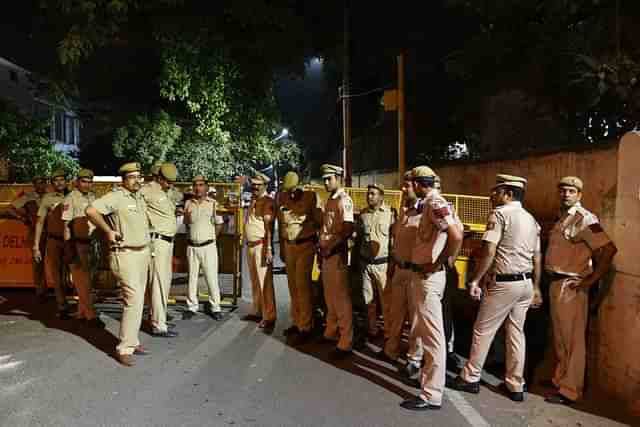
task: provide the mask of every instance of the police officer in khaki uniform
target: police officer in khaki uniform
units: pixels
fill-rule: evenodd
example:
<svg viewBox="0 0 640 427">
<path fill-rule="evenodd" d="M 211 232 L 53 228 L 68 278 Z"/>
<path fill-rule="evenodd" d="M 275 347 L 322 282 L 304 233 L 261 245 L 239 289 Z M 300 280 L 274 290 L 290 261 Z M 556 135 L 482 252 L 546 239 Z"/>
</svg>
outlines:
<svg viewBox="0 0 640 427">
<path fill-rule="evenodd" d="M 90 237 L 94 227 L 89 222 L 85 212 L 86 208 L 96 199 L 92 189 L 94 173 L 88 169 L 80 169 L 76 181 L 76 188 L 65 197 L 63 204 L 62 220 L 64 221 L 64 241 L 73 246 L 73 252 L 78 256 L 70 263 L 71 277 L 78 296 L 78 318 L 84 318 L 87 324 L 92 327 L 101 328 L 105 326 L 95 311 L 91 298 L 91 289 L 89 265 Z"/>
<path fill-rule="evenodd" d="M 140 163 L 125 163 L 119 170 L 122 180 L 122 187 L 103 196 L 95 201 L 86 209 L 86 213 L 92 223 L 104 233 L 111 245 L 111 270 L 120 283 L 124 305 L 119 335 L 120 342 L 116 348 L 116 359 L 125 366 L 134 366 L 133 354 L 143 355 L 147 353 L 139 343 L 138 334 L 141 325 L 145 290 L 149 272 L 150 260 L 150 238 L 146 204 L 139 192 L 142 178 Z"/>
<path fill-rule="evenodd" d="M 506 363 L 507 369 L 503 388 L 512 400 L 520 402 L 524 400 L 524 386 L 525 344 L 524 325 L 529 307 L 537 308 L 543 303 L 539 286 L 541 269 L 540 238 L 540 227 L 532 215 L 523 208 L 521 203 L 524 187 L 522 180 L 504 181 L 498 179 L 497 185 L 493 188 L 491 196 L 496 207 L 489 217 L 486 231 L 483 237 L 484 244 L 482 257 L 478 261 L 472 280 L 468 283 L 470 295 L 476 300 L 481 300 L 483 292 L 479 286 L 480 281 L 491 268 L 491 278 L 480 307 L 474 327 L 473 338 L 470 356 L 461 373 L 451 385 L 454 389 L 478 394 L 481 372 L 493 339 L 500 326 L 506 321 Z"/>
<path fill-rule="evenodd" d="M 584 385 L 586 346 L 585 342 L 589 304 L 588 300 L 590 287 L 597 283 L 609 269 L 617 249 L 600 225 L 597 217 L 581 205 L 583 182 L 579 177 L 568 176 L 561 179 L 558 185 L 560 204 L 560 217 L 550 234 L 545 260 L 545 267 L 550 283 L 550 304 L 555 350 L 558 361 L 553 378 L 553 383 L 557 389 L 557 393 L 547 397 L 546 401 L 552 403 L 569 404 L 581 398 Z M 596 261 L 593 269 L 592 257 Z"/>
<path fill-rule="evenodd" d="M 319 198 L 315 192 L 303 190 L 299 185 L 299 176 L 294 172 L 290 171 L 285 176 L 278 206 L 278 214 L 281 248 L 284 253 L 291 304 L 290 311 L 292 326 L 285 331 L 285 335 L 296 334 L 296 343 L 301 344 L 307 341 L 311 335 L 313 310 L 312 273 L 318 230 L 321 222 L 321 210 Z"/>
<path fill-rule="evenodd" d="M 208 196 L 208 188 L 206 176 L 198 175 L 193 178 L 193 187 L 195 198 L 187 200 L 185 207 L 185 224 L 187 228 L 188 238 L 187 257 L 189 269 L 189 274 L 187 304 L 187 310 L 183 314 L 183 319 L 191 319 L 197 312 L 199 307 L 198 292 L 198 280 L 201 269 L 203 270 L 209 296 L 208 305 L 205 306 L 205 313 L 215 320 L 222 320 L 220 291 L 218 281 L 218 252 L 216 241 L 222 231 L 224 224 L 222 217 L 217 214 L 217 201 Z"/>
<path fill-rule="evenodd" d="M 425 363 L 421 373 L 421 387 L 422 391 L 418 397 L 402 402 L 401 406 L 406 409 L 419 411 L 437 409 L 441 407 L 446 375 L 446 345 L 441 302 L 446 284 L 445 263 L 452 265 L 459 251 L 463 238 L 462 225 L 447 201 L 434 189 L 435 172 L 427 166 L 418 166 L 413 171 L 413 180 L 416 191 L 423 199 L 418 207 L 421 217 L 411 255 L 412 282 L 417 308 L 417 314 L 414 319 L 415 333 L 422 338 Z"/>
<path fill-rule="evenodd" d="M 252 199 L 245 227 L 245 232 L 247 240 L 247 259 L 252 286 L 253 308 L 251 313 L 243 318 L 247 320 L 259 321 L 259 327 L 267 331 L 271 331 L 275 325 L 276 315 L 275 297 L 273 283 L 273 264 L 272 237 L 274 214 L 274 199 L 267 194 L 266 189 L 270 179 L 262 173 L 258 173 L 251 179 Z"/>
<path fill-rule="evenodd" d="M 39 176 L 35 176 L 31 179 L 35 191 L 26 192 L 12 202 L 8 213 L 15 218 L 23 222 L 28 228 L 28 241 L 32 249 L 34 245 L 35 231 L 38 216 L 37 215 L 41 201 L 47 191 L 47 182 L 46 178 Z M 44 271 L 44 264 L 42 260 L 36 261 L 36 257 L 32 257 L 32 268 L 34 284 L 36 291 L 36 298 L 39 303 L 45 303 L 47 295 L 47 288 Z M 43 232 L 38 246 L 43 250 L 46 248 L 46 237 Z"/>
<path fill-rule="evenodd" d="M 392 242 L 391 228 L 396 218 L 395 211 L 384 203 L 384 186 L 380 184 L 370 184 L 367 189 L 367 199 L 368 207 L 360 213 L 356 230 L 357 239 L 359 244 L 362 269 L 361 275 L 363 296 L 367 309 L 368 326 L 367 330 L 369 338 L 376 338 L 379 334 L 377 319 L 378 301 L 382 309 L 384 324 L 384 338 L 386 342 L 390 335 L 391 317 L 390 313 L 391 303 L 391 287 L 387 285 L 387 273 L 389 258 L 389 249 Z"/>
<path fill-rule="evenodd" d="M 350 356 L 352 352 L 353 336 L 353 319 L 351 295 L 347 272 L 348 241 L 354 230 L 354 208 L 352 199 L 341 186 L 342 168 L 335 165 L 325 164 L 320 167 L 325 189 L 330 195 L 325 205 L 323 213 L 319 244 L 319 249 L 321 260 L 321 270 L 325 301 L 327 306 L 326 325 L 324 336 L 326 340 L 337 341 L 336 348 L 332 354 L 332 358 L 339 359 Z"/>
<path fill-rule="evenodd" d="M 62 203 L 67 193 L 67 184 L 64 170 L 55 170 L 52 175 L 51 180 L 54 191 L 44 195 L 38 210 L 38 219 L 36 224 L 33 251 L 34 261 L 39 262 L 42 258 L 40 244 L 46 221 L 46 247 L 44 259 L 46 282 L 54 286 L 59 319 L 67 320 L 71 318 L 66 303 L 66 295 L 63 278 L 64 224 L 62 220 Z"/>
<path fill-rule="evenodd" d="M 403 197 L 403 206 L 400 214 L 393 227 L 393 248 L 389 266 L 389 277 L 391 277 L 391 299 L 389 337 L 384 346 L 384 355 L 390 360 L 395 362 L 399 356 L 402 331 L 406 319 L 411 325 L 415 324 L 414 319 L 417 313 L 412 284 L 411 256 L 412 248 L 416 240 L 416 236 L 420 220 L 420 214 L 417 209 L 418 201 L 413 184 L 411 171 L 407 171 L 404 176 L 404 183 L 402 187 Z M 408 339 L 409 345 L 405 370 L 406 376 L 411 377 L 419 372 L 423 355 L 421 338 L 415 334 L 415 328 L 411 328 Z"/>
<path fill-rule="evenodd" d="M 150 272 L 151 300 L 151 323 L 152 329 L 151 334 L 155 336 L 170 338 L 177 336 L 177 332 L 168 328 L 167 321 L 167 307 L 173 274 L 172 265 L 174 238 L 177 230 L 176 207 L 174 200 L 170 197 L 170 190 L 177 179 L 177 170 L 174 164 L 168 163 L 163 163 L 160 168 L 156 180 L 141 188 L 140 193 L 145 202 L 151 230 L 151 268 Z"/>
</svg>

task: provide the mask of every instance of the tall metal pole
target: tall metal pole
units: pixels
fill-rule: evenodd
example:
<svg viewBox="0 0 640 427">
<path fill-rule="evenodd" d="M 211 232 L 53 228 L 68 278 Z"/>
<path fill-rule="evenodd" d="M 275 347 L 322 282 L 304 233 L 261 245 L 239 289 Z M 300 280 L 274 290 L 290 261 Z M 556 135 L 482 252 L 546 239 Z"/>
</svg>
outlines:
<svg viewBox="0 0 640 427">
<path fill-rule="evenodd" d="M 348 0 L 344 1 L 344 26 L 343 67 L 342 104 L 343 112 L 343 162 L 345 182 L 345 186 L 350 187 L 352 184 L 352 152 L 351 129 L 350 92 L 350 45 L 349 22 L 349 17 Z"/>
<path fill-rule="evenodd" d="M 404 86 L 405 84 L 404 80 L 405 72 L 405 62 L 404 51 L 397 56 L 398 76 L 397 110 L 398 114 L 397 118 L 398 124 L 398 183 L 402 184 L 406 166 L 405 143 L 405 90 Z"/>
</svg>

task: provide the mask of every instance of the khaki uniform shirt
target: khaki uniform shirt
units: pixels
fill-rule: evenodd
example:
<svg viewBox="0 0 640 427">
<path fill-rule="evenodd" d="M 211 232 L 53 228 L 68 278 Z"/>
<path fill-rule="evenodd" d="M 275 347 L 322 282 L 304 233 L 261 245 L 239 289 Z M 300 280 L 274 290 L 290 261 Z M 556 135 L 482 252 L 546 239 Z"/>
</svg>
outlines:
<svg viewBox="0 0 640 427">
<path fill-rule="evenodd" d="M 85 194 L 76 189 L 75 189 L 65 197 L 63 201 L 62 221 L 69 222 L 73 221 L 72 231 L 75 238 L 88 238 L 91 233 L 96 227 L 88 221 L 85 212 L 86 208 L 96 199 L 95 194 L 91 191 Z"/>
<path fill-rule="evenodd" d="M 176 205 L 174 201 L 171 197 L 170 191 L 164 191 L 161 187 L 159 183 L 151 182 L 140 190 L 141 195 L 145 200 L 147 208 L 147 212 L 151 226 L 152 231 L 162 235 L 171 237 L 174 236 L 177 230 L 176 209 Z"/>
<path fill-rule="evenodd" d="M 295 199 L 291 198 L 288 192 L 279 198 L 279 209 L 278 215 L 281 235 L 287 240 L 305 239 L 314 235 L 319 227 L 318 221 L 321 207 L 319 198 L 315 192 L 309 191 L 304 191 L 299 199 Z"/>
<path fill-rule="evenodd" d="M 344 189 L 340 188 L 335 193 L 330 196 L 326 202 L 322 218 L 322 225 L 320 235 L 320 246 L 326 247 L 338 240 L 338 236 L 342 233 L 344 227 L 344 223 L 349 222 L 354 223 L 354 211 L 353 202 L 350 196 L 346 193 Z"/>
<path fill-rule="evenodd" d="M 195 243 L 202 243 L 211 240 L 216 240 L 216 236 L 215 225 L 222 225 L 224 222 L 221 216 L 216 215 L 217 201 L 208 197 L 201 202 L 194 199 L 188 200 L 185 205 L 185 217 L 189 240 Z"/>
<path fill-rule="evenodd" d="M 411 262 L 418 265 L 429 264 L 435 262 L 445 248 L 447 242 L 448 236 L 446 232 L 450 226 L 456 226 L 462 229 L 462 225 L 454 210 L 444 198 L 435 190 L 431 190 L 421 202 L 419 202 L 418 209 L 421 217 L 416 235 L 416 239 L 412 249 Z"/>
<path fill-rule="evenodd" d="M 34 240 L 35 226 L 37 220 L 37 216 L 40 204 L 44 194 L 41 196 L 38 192 L 33 191 L 25 193 L 21 196 L 13 201 L 11 204 L 15 209 L 25 208 L 26 212 L 26 216 L 28 223 L 28 234 L 27 238 L 29 243 L 32 244 Z"/>
<path fill-rule="evenodd" d="M 360 255 L 367 260 L 372 260 L 379 258 L 388 257 L 392 224 L 395 222 L 395 212 L 388 206 L 384 204 L 379 208 L 374 210 L 369 207 L 362 211 L 359 216 L 358 227 L 358 235 L 361 243 L 360 250 Z"/>
<path fill-rule="evenodd" d="M 32 191 L 25 193 L 11 203 L 12 206 L 17 209 L 22 208 L 29 202 L 35 202 L 39 206 L 42 198 L 39 193 Z"/>
<path fill-rule="evenodd" d="M 417 232 L 421 217 L 415 205 L 411 207 L 403 207 L 401 212 L 393 227 L 394 238 L 393 253 L 394 258 L 398 261 L 405 262 L 409 262 L 411 259 L 413 245 L 415 244 Z"/>
<path fill-rule="evenodd" d="M 38 212 L 38 217 L 46 217 L 47 233 L 62 236 L 64 229 L 64 224 L 61 217 L 62 213 L 62 204 L 65 197 L 64 193 L 55 192 L 51 192 L 45 194 L 42 198 Z"/>
<path fill-rule="evenodd" d="M 123 187 L 118 188 L 118 189 L 108 193 L 96 200 L 91 204 L 97 211 L 104 215 L 112 215 L 109 219 L 113 229 L 121 234 L 122 239 L 117 245 L 123 247 L 138 247 L 145 246 L 150 242 L 149 229 L 149 223 L 147 215 L 147 207 L 144 199 L 138 192 L 133 193 Z"/>
<path fill-rule="evenodd" d="M 182 203 L 184 199 L 184 195 L 181 191 L 174 187 L 172 187 L 168 192 L 170 198 L 174 204 L 175 205 L 181 204 Z"/>
<path fill-rule="evenodd" d="M 565 275 L 585 277 L 592 272 L 592 266 L 591 257 L 593 252 L 611 242 L 609 238 L 600 225 L 597 216 L 587 210 L 578 202 L 558 221 L 550 232 L 548 245 L 545 258 L 545 270 Z"/>
<path fill-rule="evenodd" d="M 533 255 L 540 252 L 540 227 L 532 215 L 523 208 L 520 202 L 514 201 L 498 207 L 490 214 L 483 240 L 497 245 L 493 269 L 495 274 L 509 274 L 528 273 L 533 271 Z"/>
<path fill-rule="evenodd" d="M 274 199 L 265 193 L 265 194 L 257 199 L 252 200 L 249 210 L 247 221 L 245 227 L 245 231 L 248 242 L 255 242 L 263 239 L 266 237 L 266 233 L 264 217 L 270 215 L 273 219 L 274 211 Z"/>
</svg>

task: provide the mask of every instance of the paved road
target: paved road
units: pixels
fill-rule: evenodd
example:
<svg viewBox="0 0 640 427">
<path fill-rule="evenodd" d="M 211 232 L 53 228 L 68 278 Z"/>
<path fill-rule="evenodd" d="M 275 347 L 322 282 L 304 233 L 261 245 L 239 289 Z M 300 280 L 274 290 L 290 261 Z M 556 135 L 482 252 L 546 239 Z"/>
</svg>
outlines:
<svg viewBox="0 0 640 427">
<path fill-rule="evenodd" d="M 485 387 L 478 396 L 463 395 L 448 389 L 442 410 L 429 413 L 412 413 L 399 408 L 399 403 L 417 391 L 400 381 L 394 367 L 377 360 L 366 352 L 357 354 L 352 360 L 336 363 L 328 361 L 329 346 L 313 343 L 298 347 L 289 346 L 281 332 L 287 325 L 288 299 L 285 276 L 277 275 L 276 282 L 280 318 L 272 336 L 262 333 L 255 324 L 239 320 L 249 307 L 246 301 L 223 322 L 216 322 L 204 316 L 198 316 L 190 321 L 177 320 L 180 337 L 167 340 L 141 333 L 143 344 L 154 353 L 131 368 L 122 368 L 109 355 L 116 342 L 119 314 L 117 307 L 101 306 L 107 330 L 97 331 L 53 318 L 54 301 L 46 306 L 33 305 L 30 292 L 0 290 L 0 426 L 342 426 L 551 426 L 614 426 L 623 425 L 606 418 L 567 408 L 546 406 L 539 395 L 529 394 L 526 404 L 514 404 L 491 387 Z M 178 317 L 182 307 L 174 306 L 170 311 Z M 245 283 L 245 296 L 250 293 Z"/>
</svg>

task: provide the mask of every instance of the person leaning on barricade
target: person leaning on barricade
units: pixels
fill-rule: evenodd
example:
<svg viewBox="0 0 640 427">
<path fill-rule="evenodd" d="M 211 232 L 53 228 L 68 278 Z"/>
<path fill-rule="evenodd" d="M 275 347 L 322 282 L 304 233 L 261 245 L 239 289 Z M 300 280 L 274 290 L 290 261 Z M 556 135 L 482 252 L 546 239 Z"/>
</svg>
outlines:
<svg viewBox="0 0 640 427">
<path fill-rule="evenodd" d="M 194 198 L 187 200 L 184 210 L 188 239 L 187 254 L 189 273 L 187 303 L 187 309 L 183 314 L 183 319 L 190 319 L 195 316 L 199 308 L 198 289 L 198 282 L 200 271 L 203 271 L 209 297 L 204 309 L 205 313 L 215 320 L 224 320 L 220 305 L 221 301 L 220 290 L 218 280 L 218 251 L 216 242 L 218 237 L 222 232 L 224 225 L 223 219 L 217 213 L 217 201 L 213 198 L 209 197 L 207 179 L 201 175 L 197 175 L 193 179 Z"/>
<path fill-rule="evenodd" d="M 589 305 L 589 290 L 608 272 L 617 249 L 599 223 L 598 217 L 586 209 L 581 205 L 583 182 L 579 177 L 568 176 L 561 179 L 558 185 L 560 204 L 560 217 L 550 233 L 545 259 L 545 268 L 550 284 L 550 306 L 554 345 L 558 360 L 552 382 L 557 392 L 546 398 L 546 402 L 558 404 L 570 404 L 581 398 L 583 394 L 586 359 L 586 334 Z"/>
<path fill-rule="evenodd" d="M 46 233 L 46 246 L 44 259 L 45 273 L 47 284 L 51 284 L 55 289 L 58 317 L 63 320 L 72 319 L 66 302 L 66 293 L 63 275 L 64 237 L 64 224 L 62 220 L 62 203 L 68 191 L 67 186 L 66 175 L 63 170 L 57 170 L 52 173 L 51 180 L 54 191 L 44 194 L 38 212 L 38 219 L 36 224 L 33 251 L 34 260 L 38 262 L 43 259 L 40 249 L 40 243 L 43 233 Z"/>
<path fill-rule="evenodd" d="M 301 344 L 307 341 L 311 336 L 313 313 L 313 301 L 312 274 L 317 238 L 317 232 L 320 226 L 322 214 L 318 195 L 311 191 L 304 191 L 300 185 L 298 175 L 291 171 L 285 175 L 282 190 L 278 197 L 277 216 L 279 222 L 280 242 L 280 252 L 285 261 L 288 285 L 290 293 L 290 313 L 292 325 L 284 331 L 286 336 L 295 335 L 295 344 Z"/>
<path fill-rule="evenodd" d="M 95 200 L 95 195 L 92 190 L 94 173 L 88 169 L 81 169 L 77 175 L 76 186 L 64 199 L 62 217 L 64 224 L 65 256 L 71 271 L 72 280 L 78 296 L 78 318 L 84 319 L 88 326 L 96 328 L 104 328 L 105 325 L 99 317 L 93 305 L 91 292 L 90 257 L 90 237 L 94 227 L 89 223 L 85 213 L 86 208 Z"/>
<path fill-rule="evenodd" d="M 121 289 L 123 301 L 123 310 L 119 334 L 119 343 L 116 348 L 116 358 L 123 366 L 132 366 L 136 363 L 133 355 L 145 355 L 149 353 L 140 345 L 138 337 L 141 324 L 144 305 L 144 296 L 150 267 L 150 237 L 146 203 L 140 194 L 141 168 L 139 163 L 125 163 L 119 170 L 122 180 L 122 186 L 115 191 L 110 192 L 95 201 L 86 209 L 86 213 L 92 223 L 105 234 L 111 249 L 110 260 L 111 270 L 118 281 Z"/>
<path fill-rule="evenodd" d="M 354 208 L 352 199 L 341 186 L 342 167 L 326 164 L 321 167 L 325 190 L 330 193 L 325 205 L 322 217 L 322 224 L 318 244 L 324 295 L 327 308 L 326 325 L 323 336 L 325 341 L 336 342 L 336 347 L 330 356 L 335 359 L 341 359 L 352 355 L 353 335 L 353 319 L 351 293 L 348 278 L 347 254 L 348 250 L 348 241 L 354 230 Z"/>
<path fill-rule="evenodd" d="M 37 215 L 42 199 L 47 192 L 47 188 L 48 184 L 46 178 L 39 176 L 32 177 L 33 191 L 27 192 L 23 194 L 11 203 L 9 210 L 9 215 L 23 222 L 28 229 L 28 241 L 34 248 L 35 228 L 38 217 Z M 40 303 L 46 303 L 47 295 L 47 287 L 45 279 L 44 263 L 32 256 L 32 267 L 33 277 L 36 294 L 36 300 Z M 42 233 L 38 247 L 43 251 L 46 249 L 46 233 Z"/>
<path fill-rule="evenodd" d="M 471 393 L 479 393 L 482 369 L 492 342 L 499 328 L 505 322 L 506 334 L 506 362 L 507 370 L 502 388 L 513 401 L 522 402 L 524 398 L 525 385 L 524 372 L 526 350 L 525 345 L 524 325 L 529 307 L 538 308 L 542 303 L 542 295 L 540 290 L 541 266 L 540 227 L 532 215 L 523 208 L 521 203 L 524 192 L 524 184 L 522 179 L 503 180 L 499 176 L 491 194 L 492 199 L 496 207 L 490 215 L 483 238 L 484 244 L 482 253 L 471 281 L 468 285 L 471 298 L 482 301 L 474 326 L 470 356 L 461 373 L 449 386 L 454 389 Z M 490 271 L 490 280 L 484 295 L 479 285 L 481 279 Z"/>
</svg>

